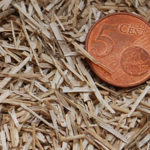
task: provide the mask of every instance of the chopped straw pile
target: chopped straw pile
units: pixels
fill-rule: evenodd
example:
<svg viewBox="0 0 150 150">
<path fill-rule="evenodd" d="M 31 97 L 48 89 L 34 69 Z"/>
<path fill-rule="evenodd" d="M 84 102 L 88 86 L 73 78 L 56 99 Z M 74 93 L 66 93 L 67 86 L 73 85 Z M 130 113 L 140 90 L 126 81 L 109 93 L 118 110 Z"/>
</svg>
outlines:
<svg viewBox="0 0 150 150">
<path fill-rule="evenodd" d="M 108 14 L 116 12 L 131 12 L 141 16 L 148 21 L 150 21 L 150 0 L 53 0 L 2 0 L 0 3 L 0 104 L 0 148 L 4 150 L 66 150 L 133 150 L 150 150 L 150 86 L 148 81 L 142 85 L 133 88 L 125 89 L 116 88 L 105 83 L 98 78 L 91 70 L 86 61 L 87 58 L 96 63 L 96 61 L 85 51 L 84 46 L 85 39 L 89 29 L 95 21 Z"/>
</svg>

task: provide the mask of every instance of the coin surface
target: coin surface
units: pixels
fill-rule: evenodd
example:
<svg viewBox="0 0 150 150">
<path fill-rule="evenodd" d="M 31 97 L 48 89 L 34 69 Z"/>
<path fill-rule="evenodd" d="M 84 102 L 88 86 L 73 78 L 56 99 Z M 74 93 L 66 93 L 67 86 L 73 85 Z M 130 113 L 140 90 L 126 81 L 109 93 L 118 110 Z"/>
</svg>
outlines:
<svg viewBox="0 0 150 150">
<path fill-rule="evenodd" d="M 101 19 L 93 25 L 88 34 L 86 40 L 85 45 L 85 49 L 101 64 L 102 64 L 113 71 L 109 74 L 105 69 L 94 63 L 89 60 L 89 63 L 94 72 L 103 80 L 115 86 L 122 87 L 130 87 L 138 85 L 146 81 L 150 76 L 150 27 L 148 23 L 141 18 L 135 15 L 126 13 L 116 13 L 107 16 Z"/>
</svg>

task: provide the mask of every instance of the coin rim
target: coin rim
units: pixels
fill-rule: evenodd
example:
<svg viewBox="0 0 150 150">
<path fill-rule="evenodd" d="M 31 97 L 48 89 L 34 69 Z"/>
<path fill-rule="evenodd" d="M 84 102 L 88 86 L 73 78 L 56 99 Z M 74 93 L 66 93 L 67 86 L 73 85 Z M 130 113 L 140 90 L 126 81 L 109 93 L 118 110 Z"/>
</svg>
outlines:
<svg viewBox="0 0 150 150">
<path fill-rule="evenodd" d="M 135 17 L 138 19 L 139 19 L 149 26 L 150 28 L 150 24 L 145 20 L 141 17 L 131 13 L 121 12 L 119 13 L 114 13 L 104 16 L 95 22 L 91 27 L 92 28 L 90 28 L 85 40 L 85 49 L 88 53 L 89 52 L 88 49 L 88 41 L 92 31 L 95 26 L 100 22 L 109 17 L 119 15 L 127 15 Z M 125 85 L 112 83 L 112 82 L 107 80 L 102 77 L 100 77 L 98 73 L 95 72 L 97 72 L 95 68 L 91 66 L 93 65 L 91 64 L 95 64 L 93 62 L 88 59 L 87 60 L 87 61 L 89 64 L 94 73 L 100 78 L 107 83 L 108 83 L 114 86 L 119 87 L 125 88 L 129 87 L 133 87 L 139 85 L 143 83 L 150 78 L 149 76 L 145 78 L 144 79 L 139 81 L 135 83 L 127 84 Z"/>
</svg>

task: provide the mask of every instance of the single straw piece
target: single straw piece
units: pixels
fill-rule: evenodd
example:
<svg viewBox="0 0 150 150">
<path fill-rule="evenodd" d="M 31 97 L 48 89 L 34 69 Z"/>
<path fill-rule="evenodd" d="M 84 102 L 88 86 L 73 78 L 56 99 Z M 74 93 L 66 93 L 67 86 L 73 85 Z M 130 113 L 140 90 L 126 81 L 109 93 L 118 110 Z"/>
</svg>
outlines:
<svg viewBox="0 0 150 150">
<path fill-rule="evenodd" d="M 17 67 L 13 67 L 9 73 L 12 74 L 16 74 L 25 64 L 26 66 L 26 64 L 31 58 L 30 54 L 29 56 L 24 59 Z M 11 79 L 11 77 L 7 77 L 3 79 L 0 83 L 0 88 L 1 90 L 4 86 L 5 88 L 5 86 Z"/>
<path fill-rule="evenodd" d="M 128 117 L 130 117 L 137 107 L 142 100 L 150 89 L 150 86 L 146 86 L 146 87 L 142 93 L 141 94 L 133 105 L 131 110 L 128 115 Z"/>
<path fill-rule="evenodd" d="M 48 126 L 52 128 L 52 129 L 59 130 L 57 129 L 51 124 L 37 114 L 32 110 L 23 104 L 21 104 L 21 108 L 22 107 L 26 110 L 30 112 L 32 114 L 37 118 L 43 122 Z"/>
</svg>

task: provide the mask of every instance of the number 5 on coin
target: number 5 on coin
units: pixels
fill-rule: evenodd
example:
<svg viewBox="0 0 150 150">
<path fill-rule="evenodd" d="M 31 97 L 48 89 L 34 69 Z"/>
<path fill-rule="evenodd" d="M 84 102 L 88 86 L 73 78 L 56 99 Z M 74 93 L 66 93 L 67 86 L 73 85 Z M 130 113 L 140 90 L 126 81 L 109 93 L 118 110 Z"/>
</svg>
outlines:
<svg viewBox="0 0 150 150">
<path fill-rule="evenodd" d="M 96 37 L 96 41 L 92 43 L 92 50 L 94 50 L 94 55 L 98 56 L 99 57 L 103 57 L 107 55 L 112 51 L 113 47 L 114 43 L 113 45 L 113 40 L 111 39 L 112 38 L 104 35 L 104 31 L 108 31 L 112 30 L 112 31 L 116 30 L 116 26 L 111 25 L 107 24 L 104 24 L 101 29 L 99 33 L 97 39 Z"/>
</svg>

